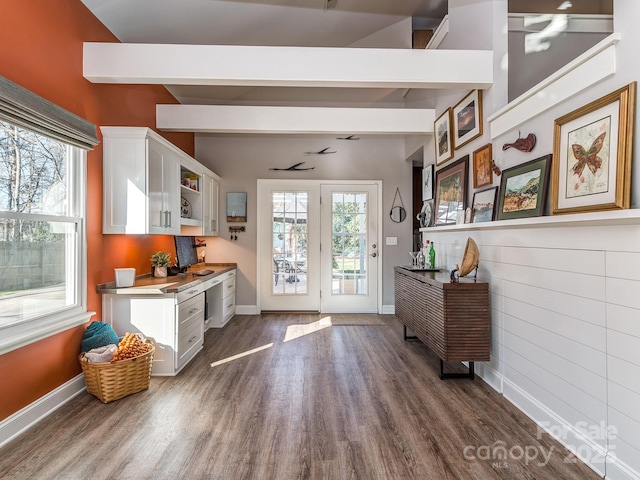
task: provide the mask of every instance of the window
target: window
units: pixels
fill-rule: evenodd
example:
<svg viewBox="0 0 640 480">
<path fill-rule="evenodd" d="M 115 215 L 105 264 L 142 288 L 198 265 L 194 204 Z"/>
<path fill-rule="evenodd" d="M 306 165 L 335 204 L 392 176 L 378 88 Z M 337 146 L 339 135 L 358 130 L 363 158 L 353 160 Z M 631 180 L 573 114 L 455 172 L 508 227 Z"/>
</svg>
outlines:
<svg viewBox="0 0 640 480">
<path fill-rule="evenodd" d="M 97 137 L 86 134 L 91 124 L 0 77 L 0 354 L 20 347 L 88 321 L 91 314 L 86 312 L 85 223 L 85 179 L 86 147 L 97 144 Z M 85 129 L 79 136 L 73 127 L 74 123 Z"/>
</svg>

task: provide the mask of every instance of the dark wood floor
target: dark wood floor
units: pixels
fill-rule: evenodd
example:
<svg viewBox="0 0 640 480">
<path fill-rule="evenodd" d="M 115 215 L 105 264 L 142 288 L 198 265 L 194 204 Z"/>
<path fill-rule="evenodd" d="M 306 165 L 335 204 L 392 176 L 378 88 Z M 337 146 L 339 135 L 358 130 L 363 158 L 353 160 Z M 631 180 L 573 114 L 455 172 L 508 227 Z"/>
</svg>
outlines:
<svg viewBox="0 0 640 480">
<path fill-rule="evenodd" d="M 395 479 L 599 479 L 585 464 L 567 462 L 568 452 L 546 434 L 538 440 L 534 423 L 479 379 L 440 381 L 438 359 L 417 341 L 403 341 L 402 328 L 394 316 L 381 316 L 383 326 L 325 326 L 318 315 L 237 316 L 224 329 L 207 331 L 204 350 L 175 378 L 152 378 L 150 389 L 106 405 L 86 393 L 74 399 L 26 433 L 0 450 L 0 479 L 110 479 L 278 479 Z M 497 455 L 500 445 L 508 451 L 505 459 Z"/>
</svg>

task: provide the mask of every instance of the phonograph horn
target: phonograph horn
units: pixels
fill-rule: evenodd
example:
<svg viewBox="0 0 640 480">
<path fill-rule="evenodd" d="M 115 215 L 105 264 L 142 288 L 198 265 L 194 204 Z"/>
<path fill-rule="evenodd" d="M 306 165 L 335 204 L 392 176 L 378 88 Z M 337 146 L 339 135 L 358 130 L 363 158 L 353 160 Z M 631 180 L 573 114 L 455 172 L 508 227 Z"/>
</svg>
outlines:
<svg viewBox="0 0 640 480">
<path fill-rule="evenodd" d="M 462 265 L 459 269 L 459 276 L 462 277 L 466 276 L 478 267 L 479 257 L 479 252 L 478 247 L 474 240 L 470 236 L 467 241 L 462 261 Z"/>
</svg>

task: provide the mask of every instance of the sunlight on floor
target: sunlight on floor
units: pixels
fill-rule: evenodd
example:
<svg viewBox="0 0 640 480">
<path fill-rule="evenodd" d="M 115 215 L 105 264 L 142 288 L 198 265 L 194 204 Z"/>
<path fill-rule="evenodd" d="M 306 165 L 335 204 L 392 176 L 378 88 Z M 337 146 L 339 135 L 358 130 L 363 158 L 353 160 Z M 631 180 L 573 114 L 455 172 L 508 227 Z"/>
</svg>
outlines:
<svg viewBox="0 0 640 480">
<path fill-rule="evenodd" d="M 283 342 L 285 342 L 299 338 L 305 335 L 311 334 L 328 327 L 332 326 L 331 320 L 331 316 L 326 316 L 315 322 L 307 324 L 300 324 L 292 325 L 288 326 Z"/>
<path fill-rule="evenodd" d="M 212 368 L 232 361 L 261 351 L 270 348 L 275 344 L 270 343 L 263 346 L 255 348 L 227 358 L 211 363 L 210 365 Z"/>
</svg>

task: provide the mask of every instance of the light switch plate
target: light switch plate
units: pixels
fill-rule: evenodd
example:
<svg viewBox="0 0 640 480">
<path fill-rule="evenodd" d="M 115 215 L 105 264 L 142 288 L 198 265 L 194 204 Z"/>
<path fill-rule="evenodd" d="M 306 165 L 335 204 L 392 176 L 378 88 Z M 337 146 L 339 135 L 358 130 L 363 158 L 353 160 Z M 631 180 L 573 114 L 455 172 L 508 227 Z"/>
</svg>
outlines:
<svg viewBox="0 0 640 480">
<path fill-rule="evenodd" d="M 397 237 L 386 237 L 385 240 L 385 244 L 388 245 L 397 245 Z"/>
</svg>

